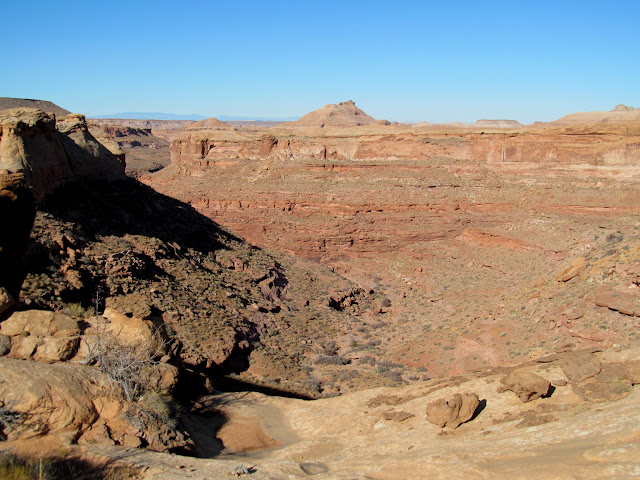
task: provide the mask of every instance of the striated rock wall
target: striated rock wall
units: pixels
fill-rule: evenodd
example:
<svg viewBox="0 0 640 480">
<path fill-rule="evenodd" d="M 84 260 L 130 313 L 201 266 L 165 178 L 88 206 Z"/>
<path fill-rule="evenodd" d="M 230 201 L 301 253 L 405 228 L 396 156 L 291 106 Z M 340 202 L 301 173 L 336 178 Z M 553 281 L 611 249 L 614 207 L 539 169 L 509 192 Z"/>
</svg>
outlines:
<svg viewBox="0 0 640 480">
<path fill-rule="evenodd" d="M 619 125 L 601 129 L 587 128 L 551 129 L 516 132 L 485 132 L 476 130 L 464 133 L 456 132 L 430 132 L 420 133 L 392 132 L 386 135 L 376 134 L 365 134 L 356 136 L 340 135 L 290 135 L 286 130 L 260 136 L 250 133 L 223 134 L 211 131 L 192 134 L 173 140 L 171 146 L 172 163 L 183 173 L 198 175 L 200 171 L 215 162 L 237 159 L 252 160 L 273 158 L 283 160 L 426 160 L 432 157 L 442 156 L 457 159 L 491 163 L 505 162 L 605 166 L 640 165 L 640 128 L 632 125 Z"/>
</svg>

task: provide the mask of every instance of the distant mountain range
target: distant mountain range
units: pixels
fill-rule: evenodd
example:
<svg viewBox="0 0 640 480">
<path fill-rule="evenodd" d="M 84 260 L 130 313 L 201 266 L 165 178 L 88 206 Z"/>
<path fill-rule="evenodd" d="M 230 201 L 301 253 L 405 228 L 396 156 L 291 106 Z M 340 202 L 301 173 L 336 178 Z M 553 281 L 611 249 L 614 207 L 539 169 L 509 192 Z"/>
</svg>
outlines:
<svg viewBox="0 0 640 480">
<path fill-rule="evenodd" d="M 297 120 L 301 117 L 259 117 L 237 116 L 233 116 L 222 115 L 218 116 L 215 116 L 218 120 L 223 121 L 278 121 L 282 122 L 293 121 Z"/>
<path fill-rule="evenodd" d="M 89 117 L 96 119 L 129 119 L 152 120 L 187 120 L 200 121 L 211 117 L 196 114 L 186 115 L 180 115 L 158 112 L 125 112 L 121 113 L 102 115 L 94 115 Z M 214 117 L 221 121 L 294 121 L 300 117 L 260 117 L 232 116 L 222 115 Z"/>
</svg>

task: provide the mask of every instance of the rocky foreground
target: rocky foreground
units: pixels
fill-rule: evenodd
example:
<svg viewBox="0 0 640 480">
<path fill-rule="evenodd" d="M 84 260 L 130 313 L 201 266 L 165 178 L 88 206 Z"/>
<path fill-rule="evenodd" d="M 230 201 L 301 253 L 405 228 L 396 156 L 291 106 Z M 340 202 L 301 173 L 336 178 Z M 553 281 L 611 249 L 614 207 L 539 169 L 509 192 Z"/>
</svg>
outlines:
<svg viewBox="0 0 640 480">
<path fill-rule="evenodd" d="M 214 461 L 148 453 L 126 454 L 112 448 L 87 447 L 86 454 L 109 458 L 120 455 L 123 463 L 140 468 L 148 479 L 224 479 L 242 465 L 252 473 L 251 478 L 278 479 L 316 478 L 333 479 L 481 478 L 502 479 L 549 479 L 636 478 L 640 473 L 640 426 L 637 413 L 640 397 L 634 384 L 639 381 L 640 351 L 595 353 L 579 352 L 542 359 L 519 368 L 414 384 L 409 387 L 382 388 L 351 393 L 340 397 L 309 402 L 265 396 L 255 393 L 227 394 L 210 399 L 226 418 L 221 428 L 214 418 L 210 425 L 225 444 L 225 452 Z M 448 409 L 444 418 L 452 422 L 444 427 L 428 414 L 434 402 L 453 399 L 456 394 L 474 395 L 481 402 L 470 413 Z M 544 398 L 531 399 L 532 388 L 526 378 L 532 374 L 551 381 L 552 387 Z M 454 428 L 459 421 L 468 421 Z"/>
</svg>

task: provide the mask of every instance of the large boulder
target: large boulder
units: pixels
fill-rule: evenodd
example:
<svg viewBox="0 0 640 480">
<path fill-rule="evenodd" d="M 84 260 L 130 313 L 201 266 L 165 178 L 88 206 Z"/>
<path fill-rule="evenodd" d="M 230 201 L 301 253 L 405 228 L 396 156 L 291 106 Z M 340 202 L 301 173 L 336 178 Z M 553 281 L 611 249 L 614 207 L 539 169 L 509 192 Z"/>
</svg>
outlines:
<svg viewBox="0 0 640 480">
<path fill-rule="evenodd" d="M 513 371 L 501 379 L 502 386 L 498 388 L 498 392 L 511 391 L 516 394 L 519 399 L 524 403 L 541 398 L 543 396 L 548 394 L 551 384 L 549 381 L 532 372 L 522 371 Z"/>
<path fill-rule="evenodd" d="M 426 413 L 428 421 L 442 427 L 456 428 L 461 424 L 466 422 L 472 419 L 479 404 L 479 398 L 477 394 L 474 393 L 470 394 L 455 394 L 450 400 L 440 399 L 433 402 L 427 407 Z"/>
<path fill-rule="evenodd" d="M 65 337 L 76 336 L 81 332 L 77 321 L 70 317 L 63 314 L 45 310 L 27 310 L 15 312 L 8 318 L 0 324 L 0 334 L 10 336 L 16 336 L 27 335 L 39 337 Z"/>
</svg>

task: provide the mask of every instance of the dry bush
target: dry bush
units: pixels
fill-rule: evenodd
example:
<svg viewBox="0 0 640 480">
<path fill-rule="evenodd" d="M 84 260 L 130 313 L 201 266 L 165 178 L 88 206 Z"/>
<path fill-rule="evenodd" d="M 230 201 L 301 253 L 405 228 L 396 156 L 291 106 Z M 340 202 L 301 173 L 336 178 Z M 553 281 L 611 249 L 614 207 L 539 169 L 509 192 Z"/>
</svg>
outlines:
<svg viewBox="0 0 640 480">
<path fill-rule="evenodd" d="M 314 364 L 319 365 L 346 365 L 352 362 L 350 360 L 342 357 L 336 356 L 319 355 L 314 361 Z"/>
<path fill-rule="evenodd" d="M 134 401 L 141 397 L 149 388 L 150 370 L 157 369 L 158 360 L 165 352 L 166 341 L 161 341 L 158 345 L 156 340 L 162 337 L 158 331 L 153 332 L 151 337 L 137 343 L 129 343 L 120 338 L 120 332 L 114 334 L 106 330 L 107 321 L 96 324 L 96 335 L 90 337 L 93 341 L 88 341 L 86 336 L 81 337 L 87 346 L 87 356 L 86 363 L 96 365 L 98 369 L 107 375 L 114 387 L 118 387 L 127 401 Z"/>
</svg>

